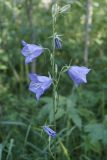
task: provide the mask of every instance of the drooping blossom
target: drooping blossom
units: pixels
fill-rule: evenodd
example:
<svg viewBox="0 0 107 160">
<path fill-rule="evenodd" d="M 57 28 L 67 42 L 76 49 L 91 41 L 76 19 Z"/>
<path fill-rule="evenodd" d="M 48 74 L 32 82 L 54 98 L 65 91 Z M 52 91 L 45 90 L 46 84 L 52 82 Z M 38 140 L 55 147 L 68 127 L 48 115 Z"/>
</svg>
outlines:
<svg viewBox="0 0 107 160">
<path fill-rule="evenodd" d="M 67 70 L 69 71 L 67 71 L 69 76 L 73 81 L 76 86 L 77 86 L 83 83 L 87 83 L 87 81 L 86 76 L 91 69 L 86 68 L 88 67 L 80 66 L 82 67 L 76 66 L 72 66 Z"/>
<path fill-rule="evenodd" d="M 50 77 L 42 76 L 32 73 L 31 74 L 30 72 L 29 77 L 31 81 L 29 86 L 29 90 L 36 94 L 36 99 L 39 100 L 42 94 L 44 94 L 45 91 L 49 88 L 52 83 L 52 79 Z"/>
<path fill-rule="evenodd" d="M 43 126 L 43 128 L 46 133 L 53 138 L 57 137 L 56 136 L 56 132 L 52 130 L 52 129 L 47 126 Z"/>
<path fill-rule="evenodd" d="M 58 35 L 56 36 L 55 37 L 55 48 L 57 49 L 61 49 L 62 47 L 61 40 Z"/>
<path fill-rule="evenodd" d="M 33 44 L 29 44 L 24 41 L 22 41 L 23 49 L 21 51 L 22 55 L 26 56 L 25 57 L 25 62 L 26 64 L 31 62 L 36 58 L 42 54 L 43 50 L 43 48 L 41 46 Z"/>
</svg>

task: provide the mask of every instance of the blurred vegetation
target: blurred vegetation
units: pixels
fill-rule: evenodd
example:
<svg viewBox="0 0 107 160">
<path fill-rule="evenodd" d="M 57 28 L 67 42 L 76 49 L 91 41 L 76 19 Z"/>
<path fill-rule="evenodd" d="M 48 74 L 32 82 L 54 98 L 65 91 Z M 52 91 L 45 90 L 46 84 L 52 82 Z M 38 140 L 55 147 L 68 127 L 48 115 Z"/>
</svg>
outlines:
<svg viewBox="0 0 107 160">
<path fill-rule="evenodd" d="M 44 6 L 40 0 L 0 0 L 0 79 L 0 160 L 51 160 L 52 158 L 48 150 L 48 138 L 46 134 L 42 132 L 41 126 L 45 124 L 52 124 L 53 120 L 52 103 L 52 93 L 51 89 L 46 92 L 39 102 L 36 101 L 34 95 L 28 91 L 29 80 L 28 79 L 28 74 L 32 67 L 31 65 L 24 65 L 24 58 L 21 54 L 21 41 L 22 39 L 29 43 L 41 44 L 43 47 L 51 49 L 51 41 L 50 37 L 52 34 L 51 4 L 49 7 Z M 107 97 L 106 99 L 107 91 L 107 37 L 107 0 L 93 0 L 93 18 L 90 36 L 89 59 L 88 65 L 92 70 L 88 77 L 88 84 L 81 86 L 71 95 L 73 84 L 66 74 L 62 75 L 59 90 L 59 109 L 56 115 L 58 136 L 57 137 L 56 143 L 52 139 L 51 144 L 52 151 L 56 150 L 58 160 L 107 160 Z M 59 70 L 64 64 L 69 64 L 70 60 L 72 61 L 72 65 L 84 65 L 84 21 L 86 5 L 86 1 L 83 0 L 79 1 L 62 0 L 58 2 L 62 6 L 72 2 L 71 9 L 65 14 L 59 15 L 57 23 L 57 33 L 62 35 L 62 49 L 56 53 L 56 63 L 58 64 Z M 36 62 L 36 73 L 47 75 L 50 70 L 50 60 L 46 50 L 43 56 L 41 55 Z"/>
</svg>

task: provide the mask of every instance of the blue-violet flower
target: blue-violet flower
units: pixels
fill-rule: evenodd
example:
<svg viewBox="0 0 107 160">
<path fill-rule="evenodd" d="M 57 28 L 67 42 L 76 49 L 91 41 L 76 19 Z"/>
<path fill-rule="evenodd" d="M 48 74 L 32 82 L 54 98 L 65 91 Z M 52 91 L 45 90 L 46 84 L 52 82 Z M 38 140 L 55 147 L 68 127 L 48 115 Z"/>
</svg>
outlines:
<svg viewBox="0 0 107 160">
<path fill-rule="evenodd" d="M 44 76 L 42 76 L 35 74 L 31 73 L 30 72 L 29 77 L 31 81 L 29 86 L 29 90 L 36 94 L 36 98 L 38 101 L 40 97 L 45 91 L 46 90 L 49 88 L 52 82 L 52 79 L 48 77 Z"/>
<path fill-rule="evenodd" d="M 36 58 L 42 54 L 43 50 L 43 48 L 41 46 L 33 44 L 29 44 L 24 41 L 22 41 L 23 49 L 21 51 L 22 55 L 24 55 L 26 59 L 25 58 L 25 62 L 26 64 L 31 62 Z"/>
<path fill-rule="evenodd" d="M 83 83 L 87 83 L 86 76 L 91 69 L 86 68 L 88 67 L 80 66 L 82 67 L 76 66 L 72 66 L 67 70 L 69 71 L 67 71 L 69 76 L 74 82 L 76 86 L 77 86 Z"/>
<path fill-rule="evenodd" d="M 56 136 L 56 132 L 52 130 L 52 129 L 47 126 L 43 126 L 43 128 L 46 133 L 53 138 L 57 137 Z"/>
<path fill-rule="evenodd" d="M 61 39 L 60 40 L 59 36 L 55 36 L 55 48 L 57 49 L 61 49 L 62 48 Z"/>
</svg>

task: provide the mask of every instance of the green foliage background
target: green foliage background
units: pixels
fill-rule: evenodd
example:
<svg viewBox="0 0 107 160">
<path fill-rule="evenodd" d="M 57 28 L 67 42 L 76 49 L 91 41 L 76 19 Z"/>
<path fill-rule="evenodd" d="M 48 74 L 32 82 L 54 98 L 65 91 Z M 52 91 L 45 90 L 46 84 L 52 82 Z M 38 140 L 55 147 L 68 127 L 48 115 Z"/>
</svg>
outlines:
<svg viewBox="0 0 107 160">
<path fill-rule="evenodd" d="M 46 92 L 39 102 L 36 101 L 34 95 L 28 91 L 29 80 L 28 79 L 28 74 L 32 67 L 31 65 L 24 65 L 24 58 L 21 54 L 21 41 L 22 39 L 31 44 L 33 40 L 37 44 L 41 44 L 43 47 L 51 49 L 51 41 L 50 37 L 52 34 L 52 29 L 51 6 L 48 10 L 43 6 L 39 0 L 33 0 L 32 21 L 32 26 L 30 26 L 30 20 L 28 15 L 28 11 L 26 6 L 27 0 L 0 0 L 0 160 L 51 160 L 52 158 L 48 150 L 48 136 L 42 132 L 41 126 L 45 124 L 52 124 L 53 120 L 52 103 L 52 93 L 51 89 Z M 99 1 L 101 0 L 93 0 L 93 20 L 90 37 L 91 38 L 91 42 L 89 50 L 89 66 L 92 70 L 89 75 L 87 84 L 79 87 L 72 96 L 71 93 L 73 84 L 66 74 L 62 75 L 59 90 L 59 108 L 56 116 L 57 124 L 57 134 L 58 132 L 56 143 L 51 140 L 51 146 L 52 152 L 57 151 L 57 160 L 107 160 L 107 100 L 106 96 L 107 92 L 107 43 L 107 0 Z M 84 42 L 83 38 L 84 32 L 84 20 L 86 5 L 85 7 L 86 1 L 83 0 L 79 1 L 74 1 L 70 10 L 65 14 L 59 15 L 57 23 L 57 30 L 58 34 L 62 34 L 62 49 L 56 53 L 56 62 L 59 68 L 66 64 L 69 64 L 70 60 L 72 61 L 72 65 L 84 65 L 83 57 L 84 47 Z M 44 55 L 40 56 L 36 62 L 36 72 L 40 74 L 47 75 L 50 70 L 50 60 L 46 50 Z M 65 5 L 69 2 L 63 0 L 59 2 L 61 6 Z"/>
</svg>

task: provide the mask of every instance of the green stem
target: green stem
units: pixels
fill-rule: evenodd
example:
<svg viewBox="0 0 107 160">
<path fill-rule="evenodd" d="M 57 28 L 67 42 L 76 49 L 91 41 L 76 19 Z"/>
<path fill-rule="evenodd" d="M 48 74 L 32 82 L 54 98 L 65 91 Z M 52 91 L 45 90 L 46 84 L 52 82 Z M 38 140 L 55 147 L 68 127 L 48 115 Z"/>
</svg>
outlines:
<svg viewBox="0 0 107 160">
<path fill-rule="evenodd" d="M 54 160 L 55 160 L 55 158 L 51 150 L 50 141 L 51 143 L 51 137 L 49 137 L 49 151 L 53 159 Z"/>
<path fill-rule="evenodd" d="M 53 81 L 53 107 L 54 117 L 54 121 L 55 131 L 56 129 L 56 122 L 55 118 L 56 106 L 56 90 L 54 89 L 56 89 L 55 85 L 56 87 L 55 80 L 55 43 L 54 39 L 55 29 L 55 17 L 53 17 L 53 25 L 52 23 L 53 29 L 53 45 L 52 58 L 52 67 Z"/>
<path fill-rule="evenodd" d="M 53 22 L 52 26 L 53 32 L 53 43 L 52 47 L 53 45 L 52 56 L 52 68 L 53 82 L 53 108 L 54 122 L 54 127 L 55 125 L 54 129 L 56 132 L 56 118 L 55 117 L 57 105 L 57 95 L 56 84 L 57 86 L 56 81 L 56 77 L 57 73 L 55 71 L 55 40 L 54 42 L 55 38 L 55 16 L 52 16 Z M 54 155 L 54 160 L 56 160 L 56 152 Z"/>
</svg>

